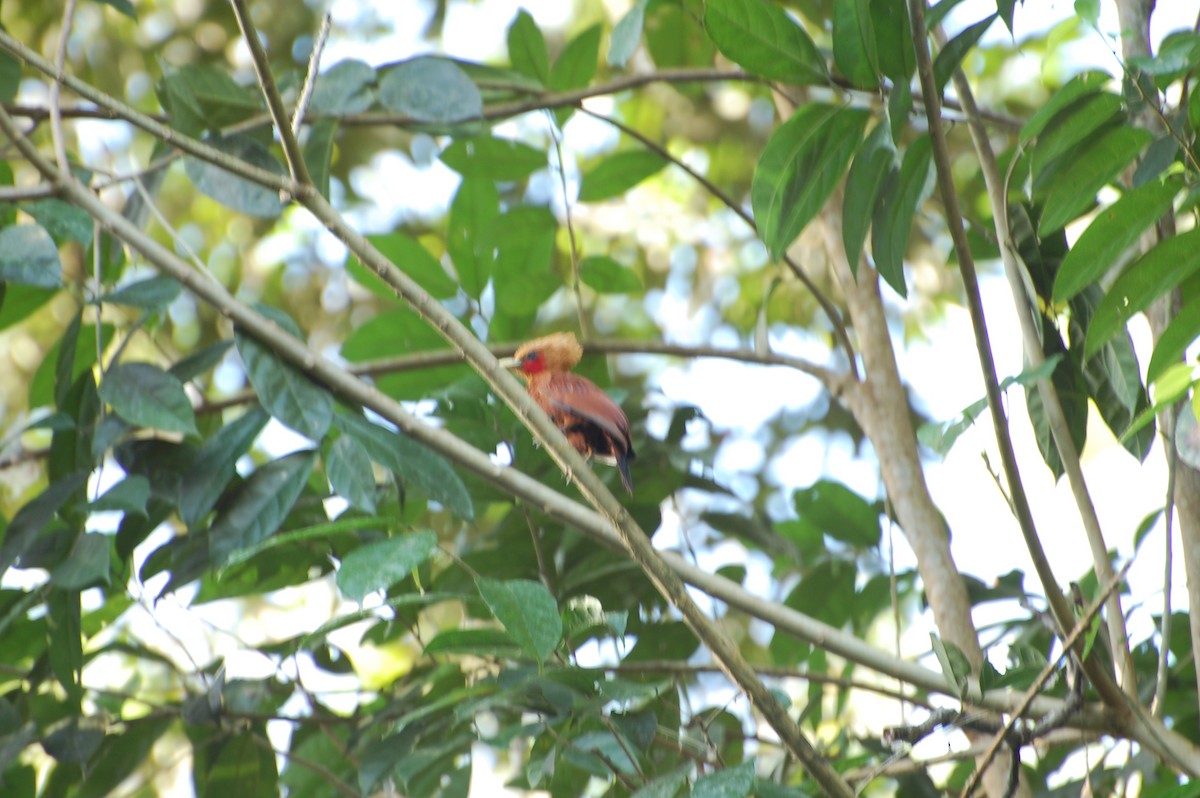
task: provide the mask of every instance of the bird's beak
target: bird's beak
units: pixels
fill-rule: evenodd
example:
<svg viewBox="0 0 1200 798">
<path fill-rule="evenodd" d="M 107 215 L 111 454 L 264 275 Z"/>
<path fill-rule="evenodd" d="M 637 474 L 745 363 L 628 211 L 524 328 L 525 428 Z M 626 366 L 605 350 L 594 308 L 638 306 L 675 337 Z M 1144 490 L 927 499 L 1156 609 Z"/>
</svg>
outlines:
<svg viewBox="0 0 1200 798">
<path fill-rule="evenodd" d="M 520 362 L 514 357 L 498 358 L 498 365 L 504 368 L 511 369 L 515 369 L 520 366 Z"/>
</svg>

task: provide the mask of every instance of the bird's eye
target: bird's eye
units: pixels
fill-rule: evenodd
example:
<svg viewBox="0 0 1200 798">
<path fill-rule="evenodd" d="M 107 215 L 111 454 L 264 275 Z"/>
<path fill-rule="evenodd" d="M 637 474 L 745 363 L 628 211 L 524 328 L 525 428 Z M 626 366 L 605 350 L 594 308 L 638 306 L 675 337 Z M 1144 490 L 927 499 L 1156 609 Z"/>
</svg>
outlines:
<svg viewBox="0 0 1200 798">
<path fill-rule="evenodd" d="M 537 351 L 533 351 L 526 354 L 522 361 L 531 362 L 535 362 L 540 358 L 541 354 Z"/>
</svg>

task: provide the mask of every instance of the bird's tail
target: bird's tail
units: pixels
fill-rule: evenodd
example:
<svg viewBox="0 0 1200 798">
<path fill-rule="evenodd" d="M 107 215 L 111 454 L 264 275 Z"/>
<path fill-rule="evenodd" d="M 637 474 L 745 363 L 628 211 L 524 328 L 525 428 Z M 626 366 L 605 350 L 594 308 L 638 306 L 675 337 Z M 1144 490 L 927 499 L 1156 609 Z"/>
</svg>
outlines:
<svg viewBox="0 0 1200 798">
<path fill-rule="evenodd" d="M 616 465 L 618 469 L 622 483 L 627 492 L 632 496 L 633 490 L 632 480 L 627 457 L 621 456 L 616 458 Z"/>
</svg>

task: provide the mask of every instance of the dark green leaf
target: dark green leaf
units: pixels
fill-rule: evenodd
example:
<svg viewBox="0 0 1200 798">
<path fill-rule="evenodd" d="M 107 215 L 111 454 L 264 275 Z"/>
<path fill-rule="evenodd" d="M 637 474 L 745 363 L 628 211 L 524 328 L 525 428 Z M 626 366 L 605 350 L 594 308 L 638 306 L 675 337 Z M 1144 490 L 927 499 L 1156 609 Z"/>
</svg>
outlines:
<svg viewBox="0 0 1200 798">
<path fill-rule="evenodd" d="M 861 139 L 869 114 L 861 110 L 837 107 L 814 103 L 800 107 L 792 118 L 773 133 L 758 162 L 752 182 L 751 200 L 760 236 L 774 258 L 778 258 L 818 212 L 840 181 L 851 158 Z"/>
<path fill-rule="evenodd" d="M 1129 192 L 1107 208 L 1097 214 L 1063 260 L 1055 278 L 1053 295 L 1055 302 L 1065 302 L 1089 285 L 1103 277 L 1138 240 L 1141 234 L 1169 210 L 1182 185 L 1181 180 L 1170 178 L 1162 181 L 1153 181 Z"/>
<path fill-rule="evenodd" d="M 172 717 L 151 716 L 143 718 L 127 718 L 116 728 L 106 735 L 100 749 L 88 768 L 77 791 L 73 794 L 74 798 L 105 798 L 118 793 L 118 787 L 140 767 L 144 765 L 154 745 L 177 720 Z"/>
<path fill-rule="evenodd" d="M 197 798 L 221 798 L 225 796 L 237 796 L 241 798 L 276 798 L 279 794 L 275 755 L 269 746 L 265 747 L 259 744 L 263 730 L 248 730 L 227 739 L 216 751 L 207 772 L 207 782 Z"/>
<path fill-rule="evenodd" d="M 348 336 L 342 346 L 341 355 L 352 362 L 362 362 L 394 355 L 400 353 L 408 353 L 445 348 L 449 345 L 432 327 L 413 311 L 406 308 L 397 308 L 381 313 L 362 324 Z"/>
<path fill-rule="evenodd" d="M 250 181 L 207 161 L 191 156 L 184 156 L 185 171 L 198 190 L 228 208 L 252 216 L 264 218 L 274 218 L 279 215 L 283 207 L 277 190 Z M 210 145 L 235 158 L 279 176 L 285 176 L 285 170 L 266 147 L 248 136 L 233 135 L 212 140 Z"/>
<path fill-rule="evenodd" d="M 418 486 L 432 499 L 440 503 L 463 519 L 470 520 L 474 517 L 472 500 L 460 478 L 441 456 L 409 437 L 376 425 L 357 415 L 339 414 L 336 418 L 337 425 L 342 432 L 353 436 L 362 444 L 373 461 L 390 470 L 407 483 Z"/>
<path fill-rule="evenodd" d="M 92 324 L 79 324 L 76 334 L 72 336 L 73 323 L 64 336 L 47 351 L 31 382 L 29 396 L 30 407 L 37 407 L 56 403 L 62 405 L 66 393 L 79 377 L 95 365 L 98 353 L 97 340 L 97 328 Z M 101 340 L 106 343 L 112 340 L 113 325 L 105 323 L 100 329 Z"/>
<path fill-rule="evenodd" d="M 212 564 L 218 567 L 225 563 L 233 552 L 256 545 L 277 531 L 303 489 L 316 460 L 316 451 L 303 450 L 269 462 L 252 473 L 221 510 L 209 531 L 209 554 Z"/>
<path fill-rule="evenodd" d="M 1088 71 L 1076 76 L 1066 83 L 1047 103 L 1043 104 L 1025 124 L 1022 128 L 1020 135 L 1021 142 L 1026 143 L 1031 139 L 1040 135 L 1043 130 L 1063 111 L 1083 97 L 1097 93 L 1112 80 L 1111 75 L 1101 71 Z"/>
<path fill-rule="evenodd" d="M 82 694 L 80 687 L 80 678 L 83 662 L 80 596 L 79 591 L 51 590 L 47 605 L 47 623 L 45 629 L 48 642 L 47 656 L 51 671 L 65 692 L 76 714 L 81 714 L 80 705 Z"/>
<path fill-rule="evenodd" d="M 446 246 L 457 271 L 462 289 L 477 301 L 491 277 L 495 258 L 494 252 L 497 221 L 499 217 L 499 195 L 492 181 L 478 179 L 464 179 L 451 203 L 446 240 Z"/>
<path fill-rule="evenodd" d="M 448 166 L 467 178 L 475 178 L 503 182 L 523 180 L 535 171 L 547 167 L 547 154 L 517 140 L 485 136 L 471 138 L 457 139 L 442 151 L 439 157 Z"/>
<path fill-rule="evenodd" d="M 904 156 L 897 178 L 881 191 L 872 220 L 872 250 L 877 271 L 901 296 L 907 296 L 903 267 L 904 257 L 917 209 L 931 186 L 931 144 L 928 135 L 923 135 L 911 144 Z"/>
<path fill-rule="evenodd" d="M 428 559 L 437 548 L 437 535 L 430 530 L 421 530 L 416 532 L 362 546 L 349 553 L 343 560 L 338 570 L 336 579 L 339 591 L 351 601 L 360 602 L 368 595 L 376 591 L 386 590 L 394 584 L 411 575 L 412 571 Z"/>
<path fill-rule="evenodd" d="M 481 628 L 470 628 L 466 629 L 448 629 L 439 633 L 423 648 L 426 655 L 447 654 L 472 655 L 486 657 L 494 657 L 510 655 L 520 652 L 520 648 L 508 634 L 501 629 Z"/>
<path fill-rule="evenodd" d="M 938 54 L 934 62 L 934 72 L 937 89 L 940 95 L 964 58 L 969 51 L 986 32 L 998 15 L 993 14 L 966 28 L 959 33 L 944 46 Z"/>
<path fill-rule="evenodd" d="M 61 265 L 58 250 L 52 238 L 41 226 L 34 224 L 21 224 L 0 229 L 0 281 L 44 288 L 57 288 L 61 282 Z"/>
<path fill-rule="evenodd" d="M 235 334 L 235 344 L 245 367 L 247 376 L 261 403 L 271 415 L 290 428 L 314 441 L 319 441 L 328 429 L 333 417 L 333 401 L 328 391 L 309 380 L 304 374 L 289 364 L 285 363 L 267 347 L 238 330 Z M 295 337 L 300 338 L 299 330 L 287 315 L 276 308 L 260 305 L 255 308 Z"/>
<path fill-rule="evenodd" d="M 838 69 L 854 86 L 864 89 L 875 89 L 879 84 L 879 71 L 875 36 L 870 11 L 870 0 L 847 0 L 833 4 L 833 48 L 834 62 Z"/>
<path fill-rule="evenodd" d="M 448 59 L 430 56 L 422 56 L 402 63 L 388 71 L 381 80 L 379 88 L 380 101 L 388 110 L 408 116 L 419 122 L 446 124 L 480 118 L 482 111 L 482 98 L 475 84 L 458 66 Z"/>
<path fill-rule="evenodd" d="M 542 33 L 528 12 L 522 9 L 509 27 L 507 34 L 507 43 L 510 61 L 514 69 L 544 84 L 548 81 L 550 71 L 548 50 Z"/>
<path fill-rule="evenodd" d="M 891 138 L 889 127 L 885 120 L 878 123 L 861 145 L 848 172 L 843 201 L 843 242 L 851 271 L 856 274 L 865 239 L 879 195 L 889 170 L 895 167 L 896 151 Z"/>
<path fill-rule="evenodd" d="M 156 276 L 127 284 L 114 291 L 101 296 L 99 301 L 130 306 L 152 313 L 160 312 L 180 294 L 182 287 L 179 282 L 169 276 Z"/>
<path fill-rule="evenodd" d="M 1071 440 L 1076 450 L 1081 451 L 1086 440 L 1088 407 L 1088 395 L 1081 371 L 1076 360 L 1064 357 L 1053 372 L 1050 378 L 1066 419 Z M 1064 473 L 1062 458 L 1052 433 L 1040 390 L 1030 389 L 1025 391 L 1027 408 L 1038 445 L 1044 461 L 1056 479 Z M 1048 358 L 1066 353 L 1060 334 L 1049 319 L 1043 318 L 1043 352 Z"/>
<path fill-rule="evenodd" d="M 352 436 L 342 435 L 329 448 L 326 463 L 326 471 L 333 492 L 347 500 L 351 505 L 369 514 L 376 513 L 375 492 L 375 480 L 371 461 L 364 448 Z"/>
<path fill-rule="evenodd" d="M 1152 301 L 1175 287 L 1200 268 L 1200 229 L 1194 229 L 1161 242 L 1135 262 L 1114 283 L 1096 309 L 1087 330 L 1085 357 L 1091 357 L 1128 322 L 1133 315 L 1145 309 Z"/>
<path fill-rule="evenodd" d="M 116 511 L 146 516 L 146 507 L 150 497 L 150 487 L 149 480 L 141 475 L 134 474 L 126 476 L 89 505 L 89 512 Z"/>
<path fill-rule="evenodd" d="M 1122 125 L 1100 134 L 1084 147 L 1061 172 L 1057 173 L 1045 199 L 1045 209 L 1039 225 L 1039 232 L 1043 237 L 1067 224 L 1094 204 L 1096 193 L 1120 174 L 1150 140 L 1151 136 L 1147 131 Z"/>
<path fill-rule="evenodd" d="M 110 584 L 110 553 L 112 540 L 110 536 L 98 533 L 85 533 L 78 538 L 68 556 L 50 572 L 50 581 L 55 587 L 65 590 L 80 590 L 98 583 Z"/>
<path fill-rule="evenodd" d="M 28 203 L 23 209 L 60 244 L 73 241 L 86 245 L 93 243 L 94 225 L 91 216 L 81 208 L 56 198 L 50 198 Z"/>
<path fill-rule="evenodd" d="M 488 578 L 478 578 L 477 585 L 481 596 L 494 615 L 504 626 L 509 636 L 540 663 L 545 661 L 554 651 L 562 636 L 562 623 L 556 601 L 543 584 L 528 580 L 500 580 Z"/>
<path fill-rule="evenodd" d="M 614 27 L 610 38 L 609 48 L 606 59 L 608 65 L 622 70 L 636 51 L 642 36 L 646 0 L 635 0 L 628 12 L 620 19 Z"/>
<path fill-rule="evenodd" d="M 796 84 L 824 83 L 827 75 L 824 60 L 809 36 L 778 4 L 757 0 L 709 0 L 705 4 L 704 21 L 706 30 L 721 52 L 731 60 L 753 73 L 766 78 Z"/>
<path fill-rule="evenodd" d="M 246 453 L 270 418 L 262 407 L 255 404 L 239 417 L 227 423 L 210 438 L 195 456 L 180 484 L 179 505 L 180 516 L 190 529 L 195 529 L 201 520 L 208 515 L 235 474 L 237 460 Z"/>
<path fill-rule="evenodd" d="M 582 202 L 594 202 L 621 195 L 644 180 L 660 171 L 666 166 L 667 162 L 656 153 L 646 150 L 630 150 L 616 153 L 604 159 L 582 175 L 578 199 Z"/>
<path fill-rule="evenodd" d="M 699 9 L 685 8 L 683 3 L 660 2 L 652 4 L 647 4 L 643 26 L 643 32 L 647 48 L 654 63 L 658 68 L 712 66 L 716 51 L 713 41 L 700 24 Z"/>
<path fill-rule="evenodd" d="M 368 109 L 373 101 L 373 85 L 376 79 L 375 70 L 365 62 L 355 59 L 343 59 L 319 75 L 314 88 L 310 107 L 314 112 L 341 115 L 359 113 Z"/>
<path fill-rule="evenodd" d="M 589 256 L 580 261 L 580 275 L 583 282 L 597 292 L 604 294 L 617 294 L 640 293 L 642 289 L 642 284 L 636 273 L 620 264 L 610 256 Z"/>
<path fill-rule="evenodd" d="M 182 384 L 177 378 L 152 363 L 120 363 L 106 373 L 99 387 L 100 398 L 111 406 L 121 418 L 133 425 L 183 434 L 197 433 L 194 412 Z"/>
<path fill-rule="evenodd" d="M 798 516 L 815 525 L 832 538 L 860 547 L 873 547 L 879 544 L 881 533 L 879 521 L 879 510 L 841 483 L 821 479 L 808 488 L 797 490 L 792 497 Z"/>
<path fill-rule="evenodd" d="M 54 726 L 43 739 L 41 744 L 46 753 L 59 762 L 80 764 L 88 762 L 100 747 L 105 737 L 104 728 L 97 723 L 76 717 L 72 717 Z"/>
<path fill-rule="evenodd" d="M 894 86 L 907 88 L 914 73 L 916 64 L 911 27 L 905 0 L 871 0 L 870 7 L 880 70 L 892 81 Z"/>
<path fill-rule="evenodd" d="M 745 798 L 749 795 L 754 783 L 755 763 L 754 759 L 750 759 L 735 767 L 716 771 L 697 780 L 692 789 L 691 798 Z"/>
<path fill-rule="evenodd" d="M 1110 93 L 1090 93 L 1083 96 L 1056 115 L 1038 136 L 1030 150 L 1032 169 L 1036 179 L 1035 188 L 1041 188 L 1043 183 L 1054 178 L 1057 169 L 1070 162 L 1077 154 L 1081 145 L 1103 129 L 1119 124 L 1122 105 L 1120 98 Z M 1063 162 L 1057 160 L 1065 155 Z"/>
<path fill-rule="evenodd" d="M 234 343 L 230 340 L 222 340 L 197 351 L 174 364 L 168 371 L 181 381 L 186 382 L 196 378 L 201 374 L 216 366 L 224 356 L 227 351 Z"/>
<path fill-rule="evenodd" d="M 21 74 L 21 64 L 13 54 L 5 50 L 0 53 L 0 102 L 6 103 L 12 103 L 16 98 L 20 88 Z M 7 185 L 11 185 L 10 181 Z"/>
</svg>

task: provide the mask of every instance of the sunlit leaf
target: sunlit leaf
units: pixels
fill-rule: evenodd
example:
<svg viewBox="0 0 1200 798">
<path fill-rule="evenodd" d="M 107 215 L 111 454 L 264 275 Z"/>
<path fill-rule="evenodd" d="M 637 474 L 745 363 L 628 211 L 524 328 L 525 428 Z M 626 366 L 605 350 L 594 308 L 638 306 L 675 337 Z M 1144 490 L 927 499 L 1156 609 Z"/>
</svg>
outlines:
<svg viewBox="0 0 1200 798">
<path fill-rule="evenodd" d="M 661 170 L 666 166 L 667 162 L 656 153 L 646 150 L 630 150 L 616 153 L 605 158 L 582 175 L 578 200 L 582 202 L 591 202 L 605 200 L 622 194 Z"/>
<path fill-rule="evenodd" d="M 749 71 L 766 78 L 797 84 L 819 83 L 827 79 L 824 60 L 809 36 L 778 4 L 757 0 L 709 0 L 705 4 L 704 18 L 705 28 L 723 54 Z"/>
<path fill-rule="evenodd" d="M 477 178 L 495 181 L 515 181 L 524 179 L 537 170 L 547 167 L 547 155 L 545 151 L 537 149 L 517 140 L 487 136 L 457 139 L 443 150 L 439 157 L 445 164 L 467 178 Z"/>
<path fill-rule="evenodd" d="M 541 31 L 528 12 L 521 9 L 507 31 L 507 42 L 510 61 L 514 69 L 543 83 L 547 83 L 549 76 L 549 56 L 545 40 Z"/>
<path fill-rule="evenodd" d="M 0 229 L 0 281 L 42 288 L 57 288 L 61 281 L 61 266 L 58 250 L 52 238 L 41 226 L 34 224 L 21 224 Z"/>
<path fill-rule="evenodd" d="M 1151 138 L 1149 133 L 1136 127 L 1120 126 L 1100 134 L 1072 158 L 1071 163 L 1055 175 L 1055 180 L 1046 195 L 1044 212 L 1039 224 L 1039 233 L 1043 236 L 1060 228 L 1084 212 L 1094 204 L 1097 192 L 1114 179 L 1141 151 Z"/>
<path fill-rule="evenodd" d="M 646 0 L 635 0 L 629 10 L 616 24 L 613 28 L 606 60 L 609 66 L 624 68 L 636 50 L 642 35 Z"/>
</svg>

